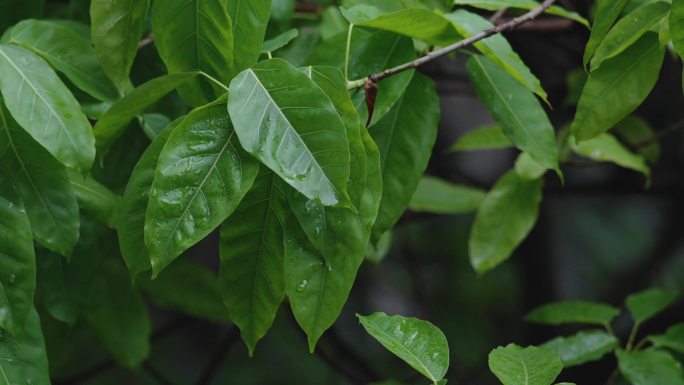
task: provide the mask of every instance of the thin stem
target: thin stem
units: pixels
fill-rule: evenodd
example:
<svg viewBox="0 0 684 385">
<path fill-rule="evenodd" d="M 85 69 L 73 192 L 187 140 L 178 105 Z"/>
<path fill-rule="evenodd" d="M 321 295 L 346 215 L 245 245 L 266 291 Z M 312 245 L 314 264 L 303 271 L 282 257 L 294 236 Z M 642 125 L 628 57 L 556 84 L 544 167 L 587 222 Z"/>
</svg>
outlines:
<svg viewBox="0 0 684 385">
<path fill-rule="evenodd" d="M 630 334 L 626 347 L 626 351 L 631 351 L 635 339 L 639 328 L 641 323 L 637 322 L 636 322 L 633 327 Z"/>
<path fill-rule="evenodd" d="M 203 76 L 214 83 L 222 88 L 227 92 L 229 91 L 229 88 L 226 86 L 221 82 L 215 78 L 205 72 L 201 71 L 199 71 L 199 74 Z"/>
<path fill-rule="evenodd" d="M 267 52 L 266 52 L 268 59 L 272 59 L 273 57 L 271 52 L 269 51 Z"/>
<path fill-rule="evenodd" d="M 634 350 L 637 351 L 644 347 L 649 341 L 647 338 L 643 338 L 635 347 Z"/>
<path fill-rule="evenodd" d="M 349 75 L 348 70 L 349 66 L 349 62 L 351 43 L 352 35 L 354 24 L 350 23 L 348 30 L 347 37 L 345 54 L 344 71 L 345 79 L 349 81 Z"/>
<path fill-rule="evenodd" d="M 604 326 L 608 333 L 612 335 L 615 335 L 614 331 L 610 323 L 605 323 Z"/>
</svg>

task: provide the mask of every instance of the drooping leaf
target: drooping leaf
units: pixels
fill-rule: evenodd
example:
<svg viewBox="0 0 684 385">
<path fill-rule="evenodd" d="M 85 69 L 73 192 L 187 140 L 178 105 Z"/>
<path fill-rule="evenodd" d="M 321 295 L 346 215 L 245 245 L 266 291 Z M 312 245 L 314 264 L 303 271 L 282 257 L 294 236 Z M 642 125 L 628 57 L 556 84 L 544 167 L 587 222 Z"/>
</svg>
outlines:
<svg viewBox="0 0 684 385">
<path fill-rule="evenodd" d="M 637 148 L 636 152 L 644 157 L 648 163 L 653 164 L 657 163 L 660 157 L 661 151 L 661 145 L 656 139 L 656 134 L 654 128 L 645 120 L 635 115 L 631 115 L 619 122 L 612 132 L 631 148 Z"/>
<path fill-rule="evenodd" d="M 50 384 L 50 377 L 48 367 L 48 360 L 39 317 L 35 309 L 31 306 L 26 322 L 24 335 L 20 338 L 4 334 L 0 342 L 0 372 L 3 376 L 2 379 L 5 384 L 25 384 L 29 383 L 39 385 Z"/>
<path fill-rule="evenodd" d="M 487 194 L 478 209 L 469 239 L 469 252 L 471 264 L 478 273 L 482 274 L 504 262 L 527 236 L 536 222 L 542 193 L 542 183 L 541 179 L 531 180 L 519 176 L 515 171 L 510 171 L 503 176 L 499 180 Z"/>
<path fill-rule="evenodd" d="M 589 331 L 583 331 L 569 337 L 557 337 L 540 346 L 546 348 L 556 351 L 560 358 L 564 368 L 583 364 L 589 362 L 598 360 L 618 346 L 619 342 L 616 337 L 604 331 L 598 330 L 593 330 Z"/>
<path fill-rule="evenodd" d="M 65 256 L 69 256 L 78 238 L 79 220 L 78 204 L 65 167 L 58 162 L 14 121 L 0 101 L 0 168 L 7 176 L 5 183 L 13 187 L 21 198 L 31 224 L 30 228 L 36 241 L 42 245 Z"/>
<path fill-rule="evenodd" d="M 617 355 L 620 373 L 633 385 L 660 385 L 664 384 L 673 385 L 684 385 L 684 380 L 681 365 L 667 352 L 655 350 L 636 351 L 630 352 L 618 350 Z"/>
<path fill-rule="evenodd" d="M 409 203 L 409 207 L 412 211 L 442 214 L 453 214 L 473 212 L 478 208 L 485 196 L 485 192 L 468 186 L 453 184 L 438 178 L 428 176 L 424 176 L 421 180 Z"/>
<path fill-rule="evenodd" d="M 532 346 L 525 348 L 512 344 L 505 347 L 500 347 L 492 351 L 489 355 L 489 368 L 504 385 L 551 385 L 563 368 L 563 365 L 555 351 L 549 349 L 539 348 Z"/>
<path fill-rule="evenodd" d="M 545 112 L 533 94 L 491 60 L 474 54 L 467 62 L 468 75 L 480 98 L 502 128 L 507 137 L 520 149 L 530 154 L 534 160 L 546 168 L 558 170 L 558 155 L 553 128 Z"/>
<path fill-rule="evenodd" d="M 6 43 L 18 45 L 39 55 L 58 71 L 62 73 L 81 90 L 102 101 L 114 101 L 118 96 L 118 92 L 113 83 L 109 80 L 97 58 L 89 40 L 82 37 L 60 23 L 42 20 L 24 20 L 12 28 L 5 37 Z"/>
<path fill-rule="evenodd" d="M 272 4 L 272 0 L 241 0 L 239 1 L 231 0 L 227 2 L 227 9 L 232 21 L 232 39 L 233 55 L 230 76 L 233 77 L 243 70 L 252 66 L 256 63 L 260 53 L 269 19 Z M 276 4 L 283 1 L 276 0 Z M 219 27 L 225 27 L 224 24 Z"/>
<path fill-rule="evenodd" d="M 370 133 L 380 149 L 383 181 L 383 194 L 377 219 L 373 227 L 371 241 L 376 244 L 380 237 L 397 222 L 407 207 L 426 169 L 436 138 L 440 116 L 439 101 L 432 80 L 422 75 L 416 74 L 404 94 L 388 114 L 379 122 L 370 128 Z"/>
<path fill-rule="evenodd" d="M 684 58 L 684 1 L 680 0 L 672 0 L 671 8 L 668 23 L 669 34 L 673 45 L 680 58 Z"/>
<path fill-rule="evenodd" d="M 89 170 L 94 160 L 95 154 L 94 138 L 91 127 L 86 117 L 81 111 L 77 101 L 46 62 L 38 56 L 22 48 L 10 45 L 0 44 L 0 88 L 8 110 L 14 118 L 33 138 L 50 152 L 55 158 L 68 167 L 72 167 L 84 172 Z"/>
<path fill-rule="evenodd" d="M 502 129 L 499 125 L 486 125 L 467 132 L 460 137 L 457 142 L 452 145 L 449 149 L 450 152 L 467 151 L 501 149 L 511 147 L 514 145 L 513 144 L 504 133 Z"/>
<path fill-rule="evenodd" d="M 170 74 L 201 70 L 226 85 L 230 79 L 230 65 L 233 61 L 233 32 L 232 21 L 228 11 L 228 0 L 167 0 L 152 3 L 152 29 L 155 39 L 155 45 Z M 195 106 L 207 104 L 226 91 L 204 78 L 196 78 L 179 87 L 179 93 L 188 104 Z M 261 42 L 253 49 L 259 50 Z M 231 1 L 235 5 L 241 1 Z"/>
<path fill-rule="evenodd" d="M 651 288 L 638 293 L 633 294 L 627 297 L 625 303 L 636 323 L 642 323 L 660 313 L 672 304 L 678 297 L 678 293 L 666 291 L 658 288 Z"/>
<path fill-rule="evenodd" d="M 0 3 L 0 32 L 1 32 L 20 21 L 29 18 L 37 18 L 42 16 L 45 6 L 45 0 L 5 0 Z"/>
<path fill-rule="evenodd" d="M 103 66 L 105 71 L 112 80 L 121 90 L 125 90 L 130 83 L 129 74 L 138 49 L 138 45 L 146 26 L 146 18 L 150 0 L 92 0 L 90 4 L 91 32 L 96 54 Z"/>
<path fill-rule="evenodd" d="M 121 202 L 121 197 L 96 180 L 89 174 L 84 176 L 70 168 L 68 172 L 72 188 L 79 203 L 82 209 L 89 211 L 94 214 L 111 228 L 116 228 Z"/>
<path fill-rule="evenodd" d="M 684 354 L 684 323 L 680 323 L 672 326 L 668 328 L 665 334 L 654 336 L 650 336 L 649 339 L 655 346 L 667 348 L 680 353 Z"/>
<path fill-rule="evenodd" d="M 547 169 L 534 160 L 527 152 L 520 153 L 515 162 L 514 168 L 517 174 L 525 179 L 534 180 L 542 178 L 545 173 L 546 173 Z"/>
<path fill-rule="evenodd" d="M 132 120 L 138 115 L 142 114 L 144 110 L 164 96 L 188 81 L 196 77 L 199 73 L 193 72 L 166 75 L 149 81 L 137 87 L 131 92 L 111 106 L 104 115 L 102 115 L 95 125 L 93 130 L 97 143 L 98 152 L 105 152 L 111 145 L 121 134 Z"/>
<path fill-rule="evenodd" d="M 530 312 L 525 318 L 529 322 L 555 325 L 571 323 L 577 323 L 599 325 L 603 326 L 610 324 L 615 317 L 620 313 L 619 309 L 604 304 L 582 301 L 567 301 L 548 304 L 537 308 Z"/>
<path fill-rule="evenodd" d="M 258 163 L 241 149 L 225 108 L 225 99 L 220 99 L 210 105 L 193 110 L 172 132 L 159 156 L 145 221 L 145 243 L 149 251 L 154 277 L 185 250 L 202 239 L 222 223 L 234 210 L 252 185 L 258 171 Z"/>
<path fill-rule="evenodd" d="M 591 34 L 583 55 L 583 64 L 585 67 L 588 65 L 596 50 L 608 33 L 610 29 L 621 14 L 623 10 L 630 0 L 598 0 L 598 7 L 592 25 Z"/>
<path fill-rule="evenodd" d="M 612 135 L 608 133 L 603 133 L 591 139 L 583 141 L 578 143 L 574 138 L 570 138 L 569 142 L 572 150 L 578 154 L 599 162 L 611 162 L 623 167 L 634 170 L 643 174 L 648 178 L 650 178 L 651 171 L 643 156 L 634 153 L 629 150 Z"/>
<path fill-rule="evenodd" d="M 230 84 L 229 112 L 242 146 L 289 184 L 311 199 L 317 199 L 326 205 L 350 205 L 346 185 L 349 174 L 349 146 L 342 123 L 329 99 L 308 77 L 281 59 L 272 59 L 261 62 L 237 76 Z"/>
<path fill-rule="evenodd" d="M 669 12 L 670 6 L 667 2 L 659 1 L 642 6 L 625 16 L 616 23 L 603 39 L 601 43 L 598 47 L 591 62 L 592 71 L 596 70 L 605 60 L 616 56 L 633 44 L 642 36 L 663 19 Z"/>
<path fill-rule="evenodd" d="M 453 5 L 465 5 L 487 10 L 493 11 L 505 8 L 514 8 L 527 10 L 531 10 L 539 6 L 540 2 L 533 0 L 454 0 Z M 575 12 L 569 11 L 557 5 L 553 5 L 544 12 L 549 14 L 564 17 L 578 22 L 588 27 L 589 27 L 588 21 L 580 15 Z"/>
<path fill-rule="evenodd" d="M 443 378 L 449 366 L 449 348 L 446 338 L 441 330 L 428 321 L 400 316 L 389 316 L 384 313 L 376 313 L 367 316 L 356 315 L 367 332 L 391 352 L 396 355 L 426 377 L 435 383 Z"/>
<path fill-rule="evenodd" d="M 270 53 L 279 49 L 285 46 L 290 42 L 297 37 L 299 33 L 297 29 L 290 29 L 275 37 L 264 42 L 261 49 L 261 53 Z"/>
<path fill-rule="evenodd" d="M 649 94 L 658 78 L 658 74 L 664 58 L 664 50 L 660 46 L 657 35 L 649 32 L 616 57 L 604 61 L 599 68 L 591 73 L 580 98 L 576 115 L 572 127 L 572 132 L 578 140 L 590 139 L 610 129 L 637 108 Z"/>
<path fill-rule="evenodd" d="M 384 14 L 374 19 L 356 22 L 354 26 L 378 29 L 396 33 L 423 41 L 431 45 L 440 46 L 446 46 L 462 39 L 463 37 L 456 30 L 452 24 L 444 15 L 427 9 L 417 8 L 413 8 Z"/>
</svg>

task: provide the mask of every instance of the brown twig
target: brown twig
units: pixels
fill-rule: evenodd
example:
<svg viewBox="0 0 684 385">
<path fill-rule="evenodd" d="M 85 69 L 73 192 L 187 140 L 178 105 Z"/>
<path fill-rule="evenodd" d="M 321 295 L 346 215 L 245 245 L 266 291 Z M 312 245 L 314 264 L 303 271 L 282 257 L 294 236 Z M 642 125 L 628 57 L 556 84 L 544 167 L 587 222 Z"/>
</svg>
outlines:
<svg viewBox="0 0 684 385">
<path fill-rule="evenodd" d="M 498 24 L 497 23 L 506 13 L 508 9 L 509 8 L 502 8 L 495 12 L 489 19 L 490 22 L 494 24 Z"/>
</svg>

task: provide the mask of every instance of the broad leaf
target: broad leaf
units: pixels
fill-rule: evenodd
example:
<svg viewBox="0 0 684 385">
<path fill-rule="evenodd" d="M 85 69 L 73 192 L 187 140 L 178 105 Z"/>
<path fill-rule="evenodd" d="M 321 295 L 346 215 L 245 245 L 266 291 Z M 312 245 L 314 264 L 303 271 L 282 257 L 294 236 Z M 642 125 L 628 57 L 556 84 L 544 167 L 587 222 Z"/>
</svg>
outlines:
<svg viewBox="0 0 684 385">
<path fill-rule="evenodd" d="M 510 171 L 503 176 L 486 195 L 477 212 L 470 236 L 469 243 L 470 263 L 479 274 L 483 274 L 508 259 L 513 252 L 529 233 L 537 219 L 538 211 L 542 196 L 542 183 L 541 179 L 529 180 L 520 176 L 514 171 Z"/>
<path fill-rule="evenodd" d="M 257 62 L 263 42 L 271 11 L 272 0 L 229 0 L 227 3 L 227 9 L 231 19 L 233 56 L 230 76 L 233 77 L 243 70 L 252 66 Z M 225 28 L 225 24 L 219 26 L 219 28 Z M 281 1 L 275 0 L 276 4 Z"/>
<path fill-rule="evenodd" d="M 678 295 L 677 293 L 667 291 L 657 288 L 651 288 L 638 293 L 633 294 L 627 297 L 625 303 L 636 323 L 642 323 L 658 314 L 668 307 L 677 299 Z"/>
<path fill-rule="evenodd" d="M 71 169 L 68 170 L 71 186 L 79 203 L 81 208 L 94 214 L 111 228 L 116 228 L 121 202 L 121 197 L 96 180 L 89 174 L 85 176 Z"/>
<path fill-rule="evenodd" d="M 123 90 L 127 88 L 130 83 L 129 74 L 138 49 L 138 45 L 146 26 L 146 18 L 150 0 L 92 0 L 90 4 L 91 30 L 95 51 L 106 72 L 118 87 Z"/>
<path fill-rule="evenodd" d="M 230 64 L 233 60 L 233 31 L 231 18 L 228 12 L 228 0 L 167 0 L 153 2 L 151 23 L 156 46 L 170 74 L 192 71 L 202 71 L 226 85 L 230 79 Z M 197 78 L 180 87 L 179 92 L 185 101 L 192 106 L 198 106 L 211 102 L 225 91 L 205 78 Z M 259 50 L 261 41 L 253 49 Z M 241 1 L 230 1 L 235 4 Z"/>
<path fill-rule="evenodd" d="M 6 183 L 14 188 L 23 201 L 35 240 L 42 245 L 65 256 L 69 256 L 78 238 L 79 219 L 78 204 L 65 167 L 58 162 L 32 138 L 18 126 L 0 103 L 0 170 L 4 171 L 7 177 Z"/>
<path fill-rule="evenodd" d="M 596 50 L 603 40 L 617 19 L 618 19 L 629 0 L 598 0 L 598 7 L 592 25 L 591 34 L 583 56 L 583 63 L 585 67 L 588 65 Z"/>
<path fill-rule="evenodd" d="M 582 301 L 565 301 L 544 305 L 535 309 L 528 314 L 525 318 L 528 322 L 556 325 L 570 323 L 576 323 L 600 325 L 602 326 L 609 325 L 616 316 L 620 313 L 619 309 L 613 307 L 605 304 Z"/>
<path fill-rule="evenodd" d="M 468 61 L 467 65 L 468 75 L 477 93 L 487 108 L 501 126 L 507 137 L 520 149 L 530 154 L 534 160 L 546 168 L 558 170 L 558 153 L 553 128 L 545 112 L 533 94 L 491 60 L 474 54 Z"/>
<path fill-rule="evenodd" d="M 667 348 L 680 353 L 684 354 L 684 323 L 680 323 L 675 325 L 668 328 L 665 334 L 654 336 L 649 337 L 649 339 L 655 346 Z"/>
<path fill-rule="evenodd" d="M 382 15 L 376 18 L 356 23 L 355 26 L 379 29 L 403 35 L 423 41 L 431 45 L 440 46 L 446 46 L 462 39 L 463 37 L 456 30 L 452 24 L 444 15 L 430 10 L 419 8 L 412 8 Z"/>
<path fill-rule="evenodd" d="M 102 101 L 111 101 L 117 99 L 118 93 L 113 83 L 109 80 L 96 56 L 89 40 L 84 38 L 63 25 L 55 22 L 36 20 L 25 20 L 13 27 L 5 37 L 7 43 L 18 45 L 39 55 L 58 71 L 62 73 L 81 90 Z"/>
<path fill-rule="evenodd" d="M 578 143 L 574 138 L 569 138 L 570 148 L 577 154 L 599 162 L 611 162 L 623 167 L 634 170 L 643 174 L 648 178 L 650 178 L 651 171 L 643 156 L 633 153 L 620 142 L 612 135 L 608 133 L 603 133 L 591 139 L 583 141 Z"/>
<path fill-rule="evenodd" d="M 505 8 L 514 8 L 528 10 L 532 10 L 540 5 L 539 1 L 531 0 L 454 0 L 453 5 L 465 5 L 487 10 L 493 11 Z M 578 22 L 588 27 L 589 25 L 588 21 L 575 12 L 569 11 L 557 5 L 553 5 L 546 10 L 546 13 L 567 18 Z"/>
<path fill-rule="evenodd" d="M 620 345 L 616 337 L 601 330 L 593 330 L 591 331 L 583 331 L 569 337 L 558 337 L 543 344 L 541 347 L 553 350 L 558 354 L 563 364 L 564 368 L 583 364 L 589 362 L 598 360 Z"/>
<path fill-rule="evenodd" d="M 271 53 L 285 46 L 289 43 L 299 35 L 298 29 L 290 29 L 275 37 L 264 42 L 261 48 L 261 53 Z"/>
<path fill-rule="evenodd" d="M 406 209 L 425 171 L 436 140 L 440 115 L 439 103 L 434 84 L 431 79 L 416 73 L 404 94 L 388 114 L 379 122 L 370 128 L 370 133 L 380 149 L 383 184 L 383 194 L 377 219 L 374 225 L 371 240 L 375 244 L 385 232 L 394 226 Z"/>
<path fill-rule="evenodd" d="M 572 132 L 578 140 L 590 139 L 610 129 L 637 108 L 648 95 L 658 79 L 658 74 L 664 58 L 664 49 L 660 47 L 656 34 L 649 32 L 616 57 L 605 61 L 599 68 L 591 73 L 580 98 L 576 115 L 572 127 Z"/>
<path fill-rule="evenodd" d="M 363 316 L 357 315 L 362 325 L 370 335 L 380 342 L 383 346 L 403 360 L 419 372 L 435 383 L 443 378 L 449 366 L 449 348 L 446 338 L 440 329 L 429 322 L 414 318 L 399 316 L 389 316 L 384 313 L 375 313 L 369 316 Z"/>
<path fill-rule="evenodd" d="M 618 350 L 617 355 L 620 373 L 633 385 L 684 385 L 684 377 L 681 366 L 669 353 L 662 351 L 652 350 L 629 352 Z"/>
<path fill-rule="evenodd" d="M 460 137 L 457 142 L 452 145 L 449 149 L 450 152 L 467 151 L 500 149 L 512 147 L 513 144 L 504 133 L 502 129 L 499 125 L 490 125 L 488 126 L 483 126 L 467 132 Z"/>
<path fill-rule="evenodd" d="M 346 182 L 349 176 L 349 147 L 343 124 L 329 99 L 308 77 L 281 59 L 274 59 L 261 62 L 237 76 L 231 83 L 228 110 L 241 144 L 244 148 L 292 186 L 310 199 L 317 199 L 326 205 L 349 206 Z"/>
<path fill-rule="evenodd" d="M 455 214 L 473 212 L 478 208 L 485 196 L 485 192 L 468 186 L 453 184 L 435 177 L 424 176 L 421 180 L 409 203 L 409 207 L 412 211 L 442 214 Z"/>
<path fill-rule="evenodd" d="M 66 166 L 76 168 L 83 172 L 89 170 L 94 160 L 95 154 L 94 138 L 91 127 L 86 117 L 81 111 L 77 101 L 55 73 L 43 59 L 36 55 L 19 47 L 0 44 L 0 90 L 4 97 L 7 108 L 16 121 L 38 142 L 44 147 L 58 160 Z"/>
<path fill-rule="evenodd" d="M 525 348 L 512 344 L 505 347 L 500 347 L 492 351 L 489 355 L 489 368 L 504 385 L 551 385 L 562 370 L 563 366 L 557 354 L 552 350 L 532 346 Z"/>
<path fill-rule="evenodd" d="M 668 22 L 669 22 L 669 32 L 671 39 L 673 45 L 680 58 L 684 58 L 684 1 L 680 0 L 672 0 L 671 9 Z"/>
<path fill-rule="evenodd" d="M 0 373 L 2 373 L 2 379 L 4 384 L 34 384 L 39 385 L 50 384 L 50 377 L 48 367 L 48 360 L 39 317 L 35 309 L 31 307 L 26 322 L 24 335 L 21 338 L 12 336 L 4 335 L 0 341 Z"/>
<path fill-rule="evenodd" d="M 240 146 L 225 109 L 225 98 L 214 103 L 194 110 L 173 130 L 160 155 L 147 209 L 145 224 L 145 243 L 149 251 L 154 277 L 185 250 L 202 239 L 222 223 L 234 210 L 252 185 L 258 171 L 258 165 Z"/>
</svg>

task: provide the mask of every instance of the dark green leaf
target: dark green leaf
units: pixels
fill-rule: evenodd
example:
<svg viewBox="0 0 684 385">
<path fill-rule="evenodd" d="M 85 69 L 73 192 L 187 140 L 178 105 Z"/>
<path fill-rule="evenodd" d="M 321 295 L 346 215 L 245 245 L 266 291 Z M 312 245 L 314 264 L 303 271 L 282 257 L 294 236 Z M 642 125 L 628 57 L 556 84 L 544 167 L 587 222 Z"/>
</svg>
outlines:
<svg viewBox="0 0 684 385">
<path fill-rule="evenodd" d="M 532 346 L 525 348 L 512 344 L 505 347 L 500 347 L 492 351 L 489 355 L 489 368 L 504 385 L 551 385 L 561 371 L 563 366 L 558 356 L 553 350 L 540 348 Z"/>
<path fill-rule="evenodd" d="M 673 0 L 671 6 L 671 10 L 668 22 L 669 22 L 669 33 L 674 47 L 680 58 L 684 58 L 684 1 L 680 0 Z"/>
<path fill-rule="evenodd" d="M 466 5 L 492 11 L 507 8 L 515 8 L 527 10 L 531 10 L 539 6 L 539 2 L 534 0 L 453 0 L 454 5 Z M 546 13 L 567 18 L 578 22 L 588 27 L 589 27 L 588 21 L 576 13 L 567 10 L 557 5 L 553 5 L 546 10 Z"/>
<path fill-rule="evenodd" d="M 488 126 L 483 126 L 467 132 L 462 136 L 448 150 L 452 152 L 464 151 L 485 150 L 499 149 L 511 147 L 514 145 L 513 144 L 504 133 L 499 125 L 492 125 Z"/>
<path fill-rule="evenodd" d="M 399 316 L 389 316 L 384 313 L 375 313 L 369 316 L 363 316 L 357 315 L 362 325 L 370 335 L 380 342 L 383 346 L 396 355 L 422 374 L 435 383 L 443 378 L 449 366 L 449 348 L 446 338 L 440 329 L 429 322 L 414 318 Z"/>
<path fill-rule="evenodd" d="M 478 208 L 485 196 L 485 192 L 478 189 L 466 186 L 453 184 L 435 177 L 424 176 L 421 180 L 409 203 L 409 207 L 412 211 L 445 214 L 453 214 L 473 212 Z"/>
<path fill-rule="evenodd" d="M 617 19 L 618 19 L 629 0 L 598 0 L 598 7 L 592 26 L 590 38 L 586 46 L 583 58 L 583 63 L 585 67 L 588 65 L 596 50 L 603 40 Z"/>
<path fill-rule="evenodd" d="M 291 41 L 297 37 L 299 33 L 297 29 L 291 29 L 275 37 L 264 42 L 261 49 L 261 53 L 270 53 L 283 47 L 287 45 Z"/>
<path fill-rule="evenodd" d="M 671 305 L 678 297 L 677 293 L 667 291 L 657 288 L 652 288 L 631 295 L 626 299 L 625 303 L 636 323 L 642 323 L 658 314 Z"/>
<path fill-rule="evenodd" d="M 652 350 L 629 352 L 618 350 L 617 355 L 620 373 L 633 385 L 684 385 L 684 378 L 680 364 L 669 354 L 663 351 Z"/>
<path fill-rule="evenodd" d="M 631 148 L 638 148 L 637 153 L 642 155 L 650 164 L 655 164 L 659 160 L 661 151 L 661 145 L 657 140 L 653 140 L 657 137 L 655 131 L 651 125 L 643 119 L 635 115 L 630 115 L 617 124 L 613 131 L 617 136 Z"/>
<path fill-rule="evenodd" d="M 385 14 L 371 20 L 361 21 L 355 24 L 357 26 L 383 30 L 414 38 L 436 46 L 446 46 L 464 38 L 456 30 L 452 24 L 444 15 L 427 9 L 417 8 L 413 8 Z"/>
<path fill-rule="evenodd" d="M 149 113 L 147 114 L 143 114 L 140 118 L 141 125 L 145 134 L 150 140 L 154 140 L 172 121 L 166 116 L 162 114 L 156 113 Z"/>
<path fill-rule="evenodd" d="M 25 384 L 46 385 L 50 384 L 50 378 L 48 368 L 48 360 L 39 317 L 35 309 L 32 306 L 26 321 L 25 332 L 22 338 L 5 335 L 0 338 L 0 371 L 3 375 L 2 379 L 4 384 Z"/>
<path fill-rule="evenodd" d="M 680 323 L 670 327 L 665 334 L 661 335 L 653 336 L 649 337 L 649 339 L 655 346 L 667 348 L 676 351 L 676 352 L 684 354 L 684 323 Z"/>
<path fill-rule="evenodd" d="M 584 364 L 584 363 L 598 360 L 618 346 L 619 342 L 616 337 L 601 330 L 594 330 L 590 331 L 583 331 L 569 337 L 558 337 L 540 346 L 546 348 L 556 351 L 562 361 L 564 368 Z"/>
<path fill-rule="evenodd" d="M 231 0 L 227 2 L 228 13 L 232 21 L 232 41 L 233 53 L 231 71 L 230 76 L 233 77 L 243 70 L 252 66 L 256 63 L 260 53 L 264 38 L 271 10 L 272 0 L 241 0 L 239 1 Z M 284 0 L 276 0 L 275 3 L 282 3 Z M 225 28 L 225 25 L 219 25 L 219 28 Z"/>
<path fill-rule="evenodd" d="M 619 309 L 613 307 L 605 304 L 582 301 L 567 301 L 548 304 L 537 308 L 526 316 L 526 321 L 531 322 L 556 325 L 570 323 L 578 323 L 600 325 L 609 325 L 616 316 L 620 313 Z"/>
<path fill-rule="evenodd" d="M 89 174 L 85 176 L 69 168 L 68 172 L 72 188 L 79 203 L 82 208 L 94 214 L 112 228 L 116 228 L 121 202 L 121 197 L 96 180 Z"/>
</svg>

